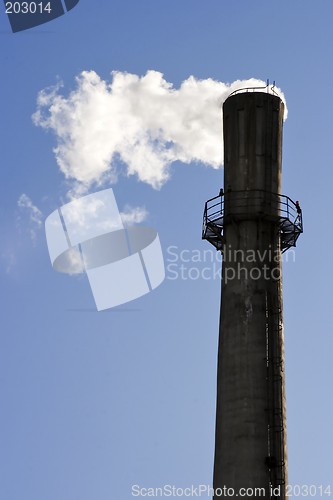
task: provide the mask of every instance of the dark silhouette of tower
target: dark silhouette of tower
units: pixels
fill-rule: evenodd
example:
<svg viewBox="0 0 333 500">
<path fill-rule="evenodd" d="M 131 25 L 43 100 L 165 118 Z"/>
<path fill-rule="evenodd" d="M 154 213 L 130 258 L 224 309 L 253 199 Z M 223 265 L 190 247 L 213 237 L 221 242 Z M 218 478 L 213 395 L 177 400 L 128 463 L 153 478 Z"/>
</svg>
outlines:
<svg viewBox="0 0 333 500">
<path fill-rule="evenodd" d="M 254 88 L 233 93 L 223 104 L 224 156 L 224 186 L 218 196 L 206 201 L 203 224 L 203 237 L 223 253 L 222 284 L 217 384 L 216 439 L 215 448 L 214 489 L 233 488 L 236 494 L 243 488 L 261 488 L 261 498 L 286 498 L 285 487 L 287 483 L 286 410 L 284 371 L 284 345 L 282 307 L 281 254 L 294 245 L 302 230 L 302 211 L 290 198 L 281 194 L 282 135 L 284 104 L 269 86 L 264 92 Z"/>
</svg>

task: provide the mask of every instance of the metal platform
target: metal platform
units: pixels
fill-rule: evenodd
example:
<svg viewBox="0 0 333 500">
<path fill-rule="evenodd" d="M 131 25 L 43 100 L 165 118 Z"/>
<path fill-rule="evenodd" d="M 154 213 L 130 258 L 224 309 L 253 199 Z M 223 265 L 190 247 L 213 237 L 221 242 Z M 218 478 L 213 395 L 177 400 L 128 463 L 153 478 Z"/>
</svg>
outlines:
<svg viewBox="0 0 333 500">
<path fill-rule="evenodd" d="M 224 244 L 224 239 L 223 232 L 225 224 L 235 222 L 259 219 L 274 222 L 279 226 L 281 237 L 281 249 L 283 253 L 290 248 L 296 246 L 297 239 L 303 231 L 302 212 L 297 208 L 296 203 L 287 196 L 275 193 L 269 193 L 263 190 L 248 190 L 244 191 L 233 191 L 226 193 L 227 199 L 225 201 L 225 194 L 219 195 L 208 200 L 205 205 L 203 220 L 202 239 L 208 240 L 217 250 L 222 251 Z"/>
</svg>

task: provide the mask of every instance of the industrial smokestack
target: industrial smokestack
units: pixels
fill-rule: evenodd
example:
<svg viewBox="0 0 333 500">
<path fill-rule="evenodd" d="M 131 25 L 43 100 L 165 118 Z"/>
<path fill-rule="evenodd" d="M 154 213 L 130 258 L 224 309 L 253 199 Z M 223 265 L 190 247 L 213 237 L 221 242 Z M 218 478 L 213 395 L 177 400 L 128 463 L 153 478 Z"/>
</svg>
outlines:
<svg viewBox="0 0 333 500">
<path fill-rule="evenodd" d="M 217 383 L 216 436 L 214 474 L 215 499 L 219 498 L 221 490 L 238 495 L 246 490 L 260 488 L 262 497 L 286 499 L 285 486 L 287 482 L 286 413 L 284 370 L 284 348 L 282 306 L 281 253 L 294 245 L 302 229 L 302 214 L 300 208 L 289 198 L 281 194 L 282 133 L 284 104 L 267 86 L 267 92 L 249 90 L 232 94 L 223 104 L 224 156 L 224 186 L 219 195 L 206 203 L 202 236 L 223 253 L 222 286 Z"/>
</svg>

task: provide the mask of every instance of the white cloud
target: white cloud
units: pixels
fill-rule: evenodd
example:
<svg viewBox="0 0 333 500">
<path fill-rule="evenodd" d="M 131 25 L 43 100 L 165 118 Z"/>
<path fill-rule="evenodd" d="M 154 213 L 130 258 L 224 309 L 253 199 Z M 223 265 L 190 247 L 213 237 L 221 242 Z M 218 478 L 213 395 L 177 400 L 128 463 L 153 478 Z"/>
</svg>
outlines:
<svg viewBox="0 0 333 500">
<path fill-rule="evenodd" d="M 121 213 L 120 211 L 120 213 L 122 221 L 125 225 L 129 225 L 133 224 L 140 223 L 147 219 L 148 215 L 148 211 L 143 207 L 131 207 L 130 205 L 126 205 Z"/>
<path fill-rule="evenodd" d="M 266 86 L 265 82 L 254 79 L 239 81 L 228 84 L 210 79 L 199 80 L 192 76 L 185 80 L 178 89 L 165 80 L 162 73 L 150 70 L 142 77 L 130 73 L 113 72 L 111 82 L 103 81 L 95 71 L 84 71 L 76 79 L 77 87 L 66 97 L 60 94 L 60 85 L 40 92 L 37 102 L 37 112 L 32 116 L 35 124 L 55 132 L 57 140 L 55 152 L 57 162 L 64 176 L 73 182 L 74 192 L 82 194 L 95 183 L 100 186 L 106 181 L 116 182 L 120 163 L 126 164 L 126 175 L 136 175 L 138 179 L 158 189 L 170 178 L 169 165 L 177 159 L 185 163 L 200 162 L 215 168 L 221 167 L 223 146 L 222 141 L 221 105 L 231 92 L 240 88 L 252 86 Z M 284 101 L 284 97 L 280 89 L 275 89 Z"/>
<path fill-rule="evenodd" d="M 20 209 L 22 213 L 26 213 L 28 215 L 29 225 L 29 232 L 32 240 L 35 240 L 36 236 L 36 230 L 40 229 L 42 225 L 43 215 L 41 211 L 37 206 L 33 204 L 32 200 L 27 195 L 23 193 L 18 199 L 17 204 Z"/>
<path fill-rule="evenodd" d="M 2 267 L 3 267 L 6 274 L 10 274 L 15 266 L 16 264 L 16 256 L 14 252 L 7 249 L 6 250 L 2 252 L 0 256 L 1 258 Z"/>
<path fill-rule="evenodd" d="M 113 204 L 113 200 L 106 190 L 92 195 L 72 200 L 70 203 L 63 206 L 61 210 L 67 229 L 70 228 L 71 238 L 76 240 L 87 239 L 89 234 L 92 235 L 101 234 L 119 229 L 122 225 L 120 215 L 116 204 Z"/>
</svg>

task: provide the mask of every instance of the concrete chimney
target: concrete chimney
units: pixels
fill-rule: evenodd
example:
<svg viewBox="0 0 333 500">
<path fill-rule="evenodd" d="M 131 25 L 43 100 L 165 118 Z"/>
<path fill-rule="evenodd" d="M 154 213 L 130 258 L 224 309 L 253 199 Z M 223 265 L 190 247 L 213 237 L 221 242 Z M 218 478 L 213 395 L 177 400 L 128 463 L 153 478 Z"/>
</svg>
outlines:
<svg viewBox="0 0 333 500">
<path fill-rule="evenodd" d="M 202 235 L 223 254 L 217 386 L 216 435 L 213 485 L 215 491 L 228 490 L 238 496 L 248 488 L 254 490 L 260 488 L 262 498 L 274 498 L 285 499 L 285 486 L 287 482 L 286 417 L 281 257 L 282 252 L 295 245 L 302 228 L 302 214 L 299 205 L 281 194 L 282 134 L 284 106 L 280 98 L 267 88 L 267 92 L 254 91 L 236 92 L 225 101 L 223 108 L 224 152 L 224 187 L 219 194 L 206 202 Z M 260 496 L 258 491 L 247 497 Z"/>
</svg>

